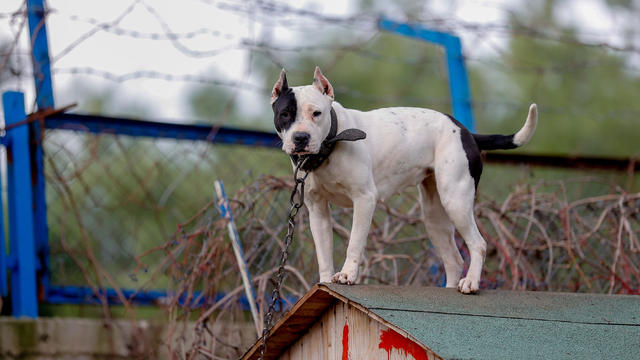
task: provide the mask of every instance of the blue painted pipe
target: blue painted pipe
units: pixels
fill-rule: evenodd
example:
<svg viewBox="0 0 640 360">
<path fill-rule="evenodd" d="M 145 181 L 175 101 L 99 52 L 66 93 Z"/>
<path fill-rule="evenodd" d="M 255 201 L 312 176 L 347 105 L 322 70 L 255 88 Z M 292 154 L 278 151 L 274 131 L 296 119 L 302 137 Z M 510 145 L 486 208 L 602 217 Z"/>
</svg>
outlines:
<svg viewBox="0 0 640 360">
<path fill-rule="evenodd" d="M 467 73 L 462 52 L 461 43 L 459 37 L 448 33 L 437 31 L 426 28 L 419 24 L 400 23 L 386 18 L 381 18 L 378 23 L 378 27 L 382 30 L 392 33 L 433 43 L 443 46 L 445 50 L 447 63 L 453 114 L 456 119 L 472 132 L 475 132 L 475 124 L 473 116 L 471 95 Z"/>
</svg>

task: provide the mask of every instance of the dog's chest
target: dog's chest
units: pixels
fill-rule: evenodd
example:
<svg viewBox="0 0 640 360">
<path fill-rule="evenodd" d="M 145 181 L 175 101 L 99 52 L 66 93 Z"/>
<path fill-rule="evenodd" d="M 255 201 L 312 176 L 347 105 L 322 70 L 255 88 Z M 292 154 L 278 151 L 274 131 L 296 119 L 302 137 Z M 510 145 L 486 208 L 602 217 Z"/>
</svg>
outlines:
<svg viewBox="0 0 640 360">
<path fill-rule="evenodd" d="M 353 203 L 351 198 L 349 189 L 342 182 L 330 181 L 323 179 L 313 178 L 309 185 L 309 192 L 315 197 L 323 198 L 330 202 L 343 207 L 352 207 Z"/>
</svg>

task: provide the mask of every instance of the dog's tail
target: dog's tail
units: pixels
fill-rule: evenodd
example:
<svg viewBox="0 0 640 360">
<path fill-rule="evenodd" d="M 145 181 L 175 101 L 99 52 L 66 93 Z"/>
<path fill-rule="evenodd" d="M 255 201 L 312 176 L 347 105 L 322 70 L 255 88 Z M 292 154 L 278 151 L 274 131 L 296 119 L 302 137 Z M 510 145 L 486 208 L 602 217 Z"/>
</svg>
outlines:
<svg viewBox="0 0 640 360">
<path fill-rule="evenodd" d="M 528 143 L 536 129 L 538 117 L 536 104 L 531 104 L 525 124 L 517 133 L 510 135 L 488 135 L 472 134 L 480 150 L 512 149 L 522 146 Z"/>
</svg>

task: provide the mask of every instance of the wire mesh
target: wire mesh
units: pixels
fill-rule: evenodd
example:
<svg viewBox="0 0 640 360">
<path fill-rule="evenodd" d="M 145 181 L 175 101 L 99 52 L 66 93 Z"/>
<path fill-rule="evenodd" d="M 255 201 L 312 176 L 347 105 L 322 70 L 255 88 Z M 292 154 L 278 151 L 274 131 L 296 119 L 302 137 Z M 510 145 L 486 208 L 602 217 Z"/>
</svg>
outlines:
<svg viewBox="0 0 640 360">
<path fill-rule="evenodd" d="M 69 253 L 91 250 L 106 272 L 111 273 L 119 286 L 134 287 L 138 285 L 131 275 L 131 259 L 148 248 L 162 244 L 175 232 L 176 225 L 192 217 L 196 210 L 213 200 L 213 180 L 222 179 L 231 193 L 250 182 L 261 173 L 285 174 L 290 167 L 287 158 L 270 149 L 250 148 L 240 146 L 214 145 L 204 142 L 182 140 L 141 138 L 109 134 L 96 135 L 70 131 L 48 130 L 45 137 L 48 221 L 51 241 L 51 271 L 53 284 L 87 285 L 88 279 L 76 269 L 76 261 L 86 268 L 89 258 L 79 255 L 76 260 Z"/>
</svg>

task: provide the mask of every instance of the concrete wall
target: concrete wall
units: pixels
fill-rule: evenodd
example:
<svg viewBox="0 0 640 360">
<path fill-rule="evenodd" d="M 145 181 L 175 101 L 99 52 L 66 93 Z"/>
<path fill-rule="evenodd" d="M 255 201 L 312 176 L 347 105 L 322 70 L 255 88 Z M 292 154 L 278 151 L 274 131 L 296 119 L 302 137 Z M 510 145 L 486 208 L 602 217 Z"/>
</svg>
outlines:
<svg viewBox="0 0 640 360">
<path fill-rule="evenodd" d="M 168 358 L 166 343 L 167 329 L 166 325 L 145 321 L 112 320 L 109 325 L 102 319 L 56 318 L 20 319 L 6 317 L 0 319 L 0 359 L 27 359 L 32 360 L 59 359 L 95 359 Z M 256 339 L 255 330 L 251 324 L 235 324 L 217 324 L 211 327 L 214 334 L 224 341 L 236 345 L 244 352 Z M 215 352 L 224 357 L 233 357 L 233 354 L 225 355 L 219 351 L 229 353 L 229 350 L 219 348 Z M 193 324 L 188 324 L 187 329 L 193 329 Z M 185 334 L 192 335 L 192 331 L 186 330 Z M 190 343 L 188 335 L 186 342 Z"/>
</svg>

